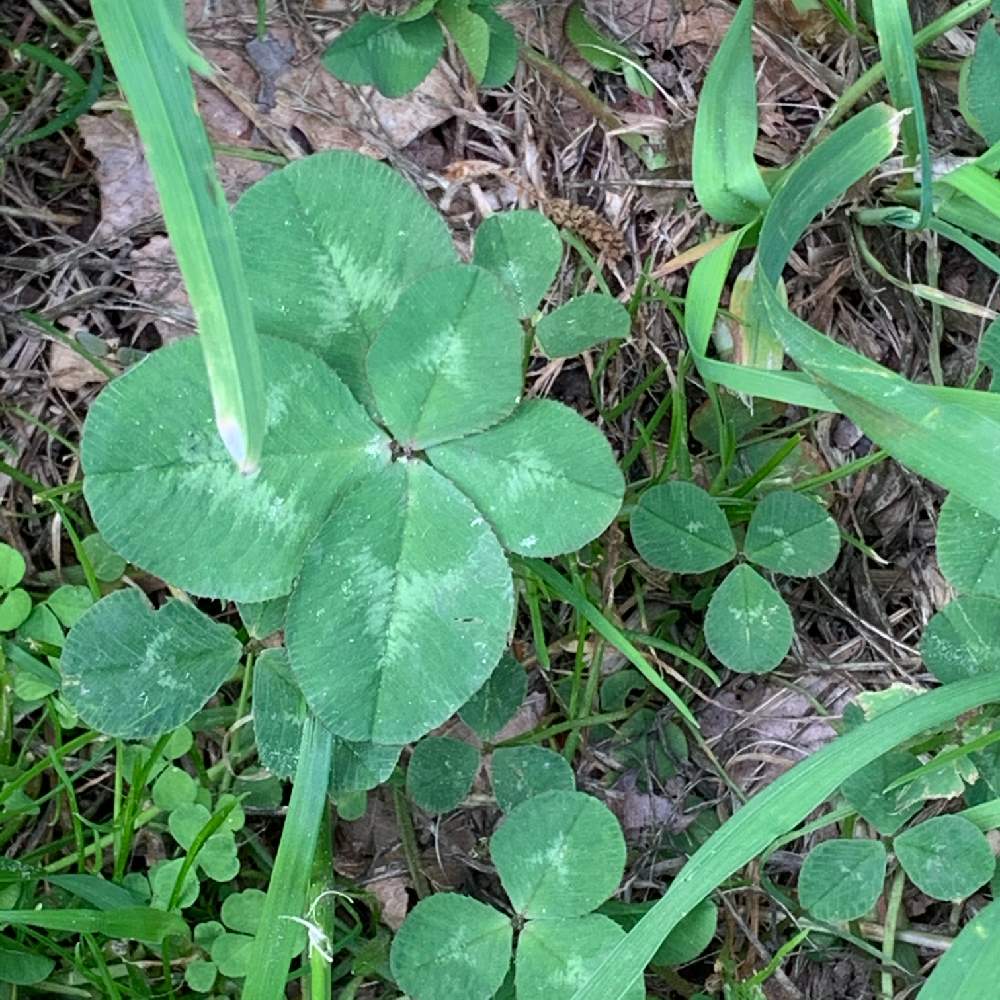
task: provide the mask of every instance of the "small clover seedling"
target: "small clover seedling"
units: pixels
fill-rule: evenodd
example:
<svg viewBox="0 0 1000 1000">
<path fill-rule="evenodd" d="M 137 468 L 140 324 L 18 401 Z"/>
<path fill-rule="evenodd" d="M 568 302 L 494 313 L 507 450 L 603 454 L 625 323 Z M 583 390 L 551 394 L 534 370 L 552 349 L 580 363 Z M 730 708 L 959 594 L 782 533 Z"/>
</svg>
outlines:
<svg viewBox="0 0 1000 1000">
<path fill-rule="evenodd" d="M 465 60 L 476 82 L 485 87 L 502 87 L 513 75 L 517 62 L 518 46 L 512 25 L 494 11 L 497 0 L 417 0 L 406 13 L 395 16 L 365 14 L 351 27 L 337 38 L 323 56 L 324 65 L 335 76 L 348 83 L 373 85 L 386 97 L 400 97 L 417 87 L 433 69 L 444 49 L 443 27 L 451 37 Z"/>
<path fill-rule="evenodd" d="M 406 786 L 409 797 L 421 808 L 432 814 L 456 809 L 470 792 L 481 763 L 480 752 L 468 743 L 448 736 L 428 736 L 415 745 L 407 768 Z M 502 810 L 507 813 L 527 798 L 552 790 L 573 791 L 575 780 L 569 764 L 562 756 L 544 747 L 529 745 L 494 748 L 491 753 L 491 778 L 495 799 Z M 506 653 L 488 682 L 459 712 L 460 717 L 487 743 L 511 720 L 525 698 L 527 681 L 523 666 L 512 656 Z"/>
<path fill-rule="evenodd" d="M 86 495 L 99 532 L 121 557 L 195 595 L 257 604 L 290 595 L 283 615 L 290 681 L 322 724 L 345 744 L 399 748 L 443 722 L 485 684 L 506 646 L 514 609 L 512 576 L 504 551 L 547 557 L 575 550 L 603 532 L 619 510 L 625 483 L 609 446 L 598 430 L 566 406 L 546 400 L 521 401 L 524 337 L 520 317 L 536 310 L 559 265 L 561 250 L 556 228 L 534 212 L 487 220 L 477 237 L 473 265 L 458 264 L 447 229 L 432 207 L 388 168 L 356 154 L 333 152 L 302 159 L 251 187 L 234 209 L 234 220 L 268 379 L 266 439 L 258 472 L 242 476 L 218 440 L 199 344 L 189 339 L 156 352 L 107 387 L 88 413 L 82 448 Z M 137 592 L 113 593 L 87 612 L 71 632 L 63 658 L 67 698 L 89 724 L 134 739 L 174 727 L 198 709 L 236 667 L 240 647 L 232 631 L 176 599 L 154 611 Z M 265 735 L 277 771 L 286 771 L 290 757 Z M 267 692 L 258 700 L 259 728 L 268 732 Z M 127 637 L 116 652 L 101 641 L 108 633 Z M 287 716 L 288 700 L 274 709 L 272 722 Z M 262 609 L 245 609 L 255 629 Z"/>
<path fill-rule="evenodd" d="M 645 490 L 631 518 L 632 538 L 641 557 L 657 568 L 679 573 L 704 573 L 726 564 L 737 554 L 736 541 L 722 508 L 707 492 L 688 482 L 670 482 Z M 705 618 L 705 639 L 714 656 L 732 669 L 742 672 L 763 672 L 778 666 L 792 645 L 793 629 L 791 614 L 777 590 L 749 565 L 743 563 L 733 568 L 713 593 Z M 802 577 L 820 575 L 832 566 L 838 554 L 840 542 L 837 526 L 818 502 L 792 491 L 775 491 L 758 503 L 748 525 L 742 554 L 750 562 L 787 575 Z"/>
<path fill-rule="evenodd" d="M 491 854 L 512 905 L 520 931 L 516 949 L 515 984 L 518 998 L 569 999 L 601 961 L 608 950 L 624 938 L 624 932 L 612 919 L 591 912 L 616 890 L 625 868 L 625 842 L 614 815 L 596 799 L 578 792 L 551 791 L 526 800 L 508 815 L 491 839 Z M 510 919 L 491 907 L 459 895 L 438 894 L 419 903 L 393 939 L 391 968 L 398 984 L 416 1000 L 486 1000 L 496 994 L 507 974 L 512 951 L 513 925 Z M 641 981 L 625 994 L 631 1000 L 645 996 Z"/>
<path fill-rule="evenodd" d="M 9 632 L 18 628 L 30 615 L 32 608 L 32 602 L 29 594 L 18 586 L 24 577 L 26 567 L 24 559 L 17 550 L 4 543 L 0 543 L 0 632 Z"/>
</svg>

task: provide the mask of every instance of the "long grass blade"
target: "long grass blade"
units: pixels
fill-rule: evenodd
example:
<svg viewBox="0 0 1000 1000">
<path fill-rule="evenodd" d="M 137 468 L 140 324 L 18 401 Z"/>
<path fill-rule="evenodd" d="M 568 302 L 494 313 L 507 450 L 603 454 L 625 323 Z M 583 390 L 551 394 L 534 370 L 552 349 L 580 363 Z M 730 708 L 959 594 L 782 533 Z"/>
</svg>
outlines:
<svg viewBox="0 0 1000 1000">
<path fill-rule="evenodd" d="M 285 995 L 285 987 L 297 937 L 301 935 L 300 921 L 307 912 L 307 895 L 332 765 L 332 736 L 310 713 L 304 725 L 291 799 L 253 948 L 253 956 L 242 1000 L 277 1000 Z"/>
<path fill-rule="evenodd" d="M 972 1000 L 994 997 L 997 991 L 997 956 L 1000 949 L 1000 901 L 994 901 L 978 913 L 962 930 L 937 965 L 918 995 L 917 1000 Z"/>
<path fill-rule="evenodd" d="M 761 229 L 757 278 L 754 290 L 755 319 L 769 325 L 781 340 L 790 356 L 815 379 L 822 391 L 872 439 L 900 461 L 983 510 L 1000 513 L 1000 424 L 991 394 L 952 388 L 937 392 L 912 383 L 892 371 L 837 344 L 791 314 L 779 299 L 776 286 L 791 250 L 814 217 L 885 157 L 893 148 L 899 115 L 883 105 L 868 108 L 836 131 L 803 160 L 776 195 Z"/>
<path fill-rule="evenodd" d="M 772 841 L 794 827 L 835 792 L 847 777 L 904 741 L 976 707 L 1000 699 L 1000 674 L 994 673 L 951 684 L 911 700 L 841 736 L 787 772 L 751 800 L 705 842 L 691 858 L 660 900 L 610 953 L 586 984 L 573 995 L 572 1000 L 619 1000 L 643 971 L 671 930 L 710 892 L 769 846 Z"/>
<path fill-rule="evenodd" d="M 933 184 L 932 161 L 918 76 L 913 30 L 906 0 L 874 0 L 873 9 L 880 50 L 885 68 L 886 80 L 894 106 L 901 111 L 910 111 L 902 123 L 901 130 L 907 163 L 911 166 L 919 164 L 921 180 L 919 226 L 924 228 L 930 219 L 933 206 Z"/>
<path fill-rule="evenodd" d="M 262 368 L 244 276 L 226 201 L 216 173 L 211 149 L 203 124 L 197 113 L 190 69 L 211 74 L 212 69 L 189 45 L 184 34 L 180 3 L 143 0 L 93 0 L 92 8 L 108 54 L 135 119 L 161 201 L 165 222 L 198 322 L 219 433 L 227 449 L 243 471 L 252 473 L 259 463 L 263 441 L 265 412 Z"/>
<path fill-rule="evenodd" d="M 758 127 L 758 114 L 751 44 L 751 32 L 754 7 L 753 0 L 743 0 L 708 71 L 699 99 L 693 143 L 692 177 L 697 198 L 707 213 L 721 223 L 742 224 L 757 218 L 769 202 L 770 197 L 754 158 Z"/>
</svg>

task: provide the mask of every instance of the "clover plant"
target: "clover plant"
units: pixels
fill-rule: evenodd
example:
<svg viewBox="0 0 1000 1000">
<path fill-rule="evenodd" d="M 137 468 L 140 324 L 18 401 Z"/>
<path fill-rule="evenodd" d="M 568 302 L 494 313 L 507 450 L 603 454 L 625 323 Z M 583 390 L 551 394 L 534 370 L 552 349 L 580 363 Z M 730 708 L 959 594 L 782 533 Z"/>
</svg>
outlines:
<svg viewBox="0 0 1000 1000">
<path fill-rule="evenodd" d="M 267 439 L 258 473 L 241 475 L 218 442 L 201 355 L 193 339 L 157 351 L 104 389 L 88 413 L 82 448 L 86 496 L 101 535 L 122 557 L 194 595 L 254 603 L 289 596 L 284 624 L 290 672 L 313 714 L 340 740 L 399 747 L 444 721 L 486 682 L 506 646 L 513 615 L 513 579 L 504 551 L 544 557 L 575 550 L 604 531 L 620 507 L 624 482 L 609 446 L 597 429 L 559 402 L 521 399 L 524 334 L 518 317 L 537 307 L 559 264 L 558 232 L 535 212 L 496 217 L 480 227 L 473 266 L 459 263 L 444 223 L 431 206 L 391 170 L 356 154 L 335 152 L 303 159 L 253 186 L 233 213 L 268 378 Z M 65 695 L 84 720 L 109 733 L 136 738 L 172 728 L 189 718 L 234 670 L 241 650 L 230 628 L 212 622 L 191 604 L 174 598 L 155 611 L 136 590 L 110 594 L 79 621 L 64 651 Z"/>
<path fill-rule="evenodd" d="M 835 522 L 818 502 L 798 492 L 781 490 L 768 493 L 754 508 L 741 548 L 746 561 L 734 567 L 713 592 L 705 617 L 705 640 L 715 656 L 732 669 L 742 672 L 763 672 L 778 666 L 789 650 L 793 636 L 793 619 L 779 592 L 748 563 L 790 576 L 807 577 L 822 574 L 835 563 L 841 541 Z M 639 556 L 656 568 L 684 574 L 702 574 L 719 568 L 737 556 L 737 543 L 725 513 L 716 499 L 691 482 L 674 481 L 646 489 L 631 517 L 631 534 Z"/>
<path fill-rule="evenodd" d="M 25 561 L 18 551 L 5 543 L 0 543 L 0 631 L 13 631 L 27 619 L 32 609 L 32 602 L 28 593 L 19 586 L 25 574 Z"/>
<path fill-rule="evenodd" d="M 417 87 L 433 69 L 444 50 L 444 30 L 451 36 L 476 82 L 485 87 L 502 87 L 513 75 L 517 62 L 518 46 L 512 25 L 493 10 L 500 0 L 417 0 L 406 12 L 396 16 L 379 16 L 367 13 L 333 42 L 323 56 L 324 65 L 335 76 L 348 83 L 373 85 L 386 97 L 400 97 Z"/>
</svg>

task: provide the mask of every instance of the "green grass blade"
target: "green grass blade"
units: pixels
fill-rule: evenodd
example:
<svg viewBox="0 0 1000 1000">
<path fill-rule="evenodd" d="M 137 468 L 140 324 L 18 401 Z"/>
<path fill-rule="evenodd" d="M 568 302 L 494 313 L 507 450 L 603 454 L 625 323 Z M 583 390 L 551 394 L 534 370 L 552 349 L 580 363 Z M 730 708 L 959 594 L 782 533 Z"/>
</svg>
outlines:
<svg viewBox="0 0 1000 1000">
<path fill-rule="evenodd" d="M 1000 901 L 994 901 L 983 909 L 965 926 L 937 964 L 928 980 L 917 996 L 917 1000 L 953 1000 L 960 997 L 969 1000 L 996 996 L 997 956 L 1000 951 Z"/>
<path fill-rule="evenodd" d="M 115 910 L 73 909 L 0 910 L 0 924 L 6 924 L 80 933 L 97 933 L 108 937 L 142 941 L 158 944 L 169 936 L 189 937 L 187 925 L 179 915 L 145 907 L 127 907 Z"/>
<path fill-rule="evenodd" d="M 540 559 L 525 558 L 519 561 L 591 624 L 595 631 L 616 648 L 640 671 L 650 684 L 668 698 L 683 718 L 694 727 L 698 725 L 689 708 L 669 686 L 633 643 L 567 580 L 557 571 Z"/>
<path fill-rule="evenodd" d="M 735 224 L 747 223 L 756 218 L 767 205 L 770 197 L 754 158 L 758 126 L 758 114 L 751 42 L 753 0 L 743 0 L 709 69 L 699 99 L 694 136 L 692 170 L 693 183 L 698 200 L 707 213 L 719 222 Z"/>
<path fill-rule="evenodd" d="M 243 1000 L 276 1000 L 285 995 L 285 987 L 297 937 L 302 931 L 296 921 L 304 917 L 308 909 L 307 894 L 332 765 L 332 736 L 310 713 L 305 722 L 291 798 L 274 867 L 253 948 L 253 957 L 243 994 Z"/>
<path fill-rule="evenodd" d="M 901 111 L 907 110 L 911 113 L 902 121 L 901 130 L 908 165 L 919 164 L 921 178 L 919 227 L 927 226 L 933 207 L 933 185 L 932 164 L 923 105 L 919 83 L 913 31 L 906 0 L 874 0 L 873 10 L 880 51 L 885 67 L 886 79 L 893 104 Z"/>
<path fill-rule="evenodd" d="M 572 996 L 572 1000 L 619 1000 L 642 972 L 670 931 L 710 892 L 764 850 L 772 841 L 799 823 L 830 796 L 845 779 L 898 744 L 978 706 L 1000 699 L 1000 674 L 994 673 L 951 684 L 913 699 L 842 736 L 791 769 L 756 796 L 719 829 L 691 858 L 665 894 L 610 954 L 586 984 Z"/>
<path fill-rule="evenodd" d="M 833 342 L 791 314 L 779 299 L 776 286 L 791 250 L 812 219 L 892 151 L 899 116 L 884 105 L 866 109 L 827 138 L 795 168 L 774 200 L 761 228 L 758 275 L 754 290 L 754 307 L 757 320 L 768 324 L 780 338 L 790 356 L 815 379 L 819 386 L 866 434 L 897 459 L 983 510 L 1000 512 L 1000 422 L 990 394 L 951 388 L 937 392 L 909 382 L 895 373 Z"/>
<path fill-rule="evenodd" d="M 182 4 L 131 0 L 93 0 L 93 11 L 107 51 L 135 119 L 161 201 L 165 222 L 198 322 L 218 428 L 226 448 L 244 472 L 256 470 L 263 443 L 265 407 L 262 369 L 246 286 L 227 203 L 216 174 L 211 147 L 196 107 L 190 68 L 211 72 L 211 67 L 188 46 L 179 17 Z"/>
</svg>

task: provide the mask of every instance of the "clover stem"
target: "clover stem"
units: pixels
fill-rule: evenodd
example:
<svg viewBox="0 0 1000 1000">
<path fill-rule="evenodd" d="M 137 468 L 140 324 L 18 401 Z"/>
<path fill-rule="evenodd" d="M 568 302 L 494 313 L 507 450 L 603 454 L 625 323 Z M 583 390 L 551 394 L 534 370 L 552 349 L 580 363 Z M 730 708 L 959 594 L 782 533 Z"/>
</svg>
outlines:
<svg viewBox="0 0 1000 1000">
<path fill-rule="evenodd" d="M 402 847 L 413 885 L 419 899 L 423 899 L 430 895 L 429 885 L 420 865 L 415 833 L 408 803 L 403 790 L 398 784 L 392 783 L 392 795 Z"/>
<path fill-rule="evenodd" d="M 573 98 L 603 126 L 608 133 L 613 133 L 646 163 L 648 155 L 647 143 L 638 135 L 625 131 L 626 125 L 611 108 L 579 80 L 532 46 L 522 43 L 519 50 L 521 58 L 528 64 L 533 66 Z"/>
</svg>

